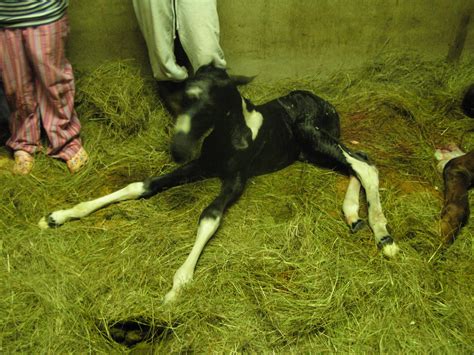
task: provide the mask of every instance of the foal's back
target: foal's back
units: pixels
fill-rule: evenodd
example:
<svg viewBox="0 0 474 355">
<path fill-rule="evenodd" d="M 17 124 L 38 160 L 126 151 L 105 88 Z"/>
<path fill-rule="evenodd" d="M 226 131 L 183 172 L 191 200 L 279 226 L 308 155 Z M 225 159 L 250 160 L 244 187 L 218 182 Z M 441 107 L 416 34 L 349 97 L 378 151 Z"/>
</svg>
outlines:
<svg viewBox="0 0 474 355">
<path fill-rule="evenodd" d="M 254 175 L 257 175 L 279 170 L 291 164 L 296 160 L 302 158 L 302 146 L 298 136 L 298 131 L 302 126 L 311 129 L 318 129 L 323 130 L 336 139 L 340 137 L 340 126 L 339 117 L 335 109 L 330 103 L 308 91 L 293 91 L 286 95 L 253 108 L 263 115 L 263 123 L 259 133 L 254 159 L 252 163 Z"/>
</svg>

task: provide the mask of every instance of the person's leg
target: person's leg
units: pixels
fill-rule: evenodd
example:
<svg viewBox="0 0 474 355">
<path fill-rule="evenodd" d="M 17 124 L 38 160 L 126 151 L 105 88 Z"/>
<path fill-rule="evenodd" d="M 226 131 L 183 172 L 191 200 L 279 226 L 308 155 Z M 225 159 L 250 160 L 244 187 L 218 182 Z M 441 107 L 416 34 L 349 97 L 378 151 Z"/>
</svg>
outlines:
<svg viewBox="0 0 474 355">
<path fill-rule="evenodd" d="M 20 170 L 15 164 L 14 170 L 19 173 L 28 174 L 32 167 L 32 154 L 36 152 L 40 144 L 40 123 L 38 113 L 38 105 L 36 99 L 36 91 L 34 85 L 34 79 L 23 44 L 21 29 L 2 29 L 0 32 L 0 73 L 3 79 L 4 90 L 10 107 L 10 118 L 9 123 L 11 135 L 5 144 L 15 152 L 21 151 L 26 154 L 19 154 L 17 161 L 23 165 Z M 28 164 L 23 164 L 24 159 L 27 159 Z"/>
<path fill-rule="evenodd" d="M 1 69 L 0 72 L 0 146 L 4 145 L 8 137 L 6 136 L 9 132 L 8 125 L 9 120 L 10 112 L 3 88 L 3 83 L 1 77 Z"/>
<path fill-rule="evenodd" d="M 30 173 L 33 167 L 34 159 L 32 154 L 36 152 L 40 145 L 40 123 L 37 109 L 36 92 L 34 85 L 34 79 L 23 44 L 21 29 L 4 29 L 0 31 L 0 73 L 3 79 L 5 92 L 11 109 L 9 124 L 11 136 L 5 144 L 14 151 L 15 163 L 13 169 L 13 173 L 25 175 Z"/>
<path fill-rule="evenodd" d="M 154 77 L 159 81 L 163 81 L 167 80 L 174 81 L 181 81 L 186 79 L 188 75 L 186 69 L 177 64 L 174 52 L 175 29 L 174 0 L 134 0 L 133 3 L 135 13 L 142 33 L 147 44 L 148 54 Z"/>
<path fill-rule="evenodd" d="M 35 73 L 37 96 L 42 123 L 49 140 L 48 154 L 53 157 L 62 159 L 68 162 L 79 155 L 86 160 L 87 156 L 83 150 L 79 134 L 81 126 L 74 108 L 74 102 L 75 88 L 72 67 L 65 55 L 65 44 L 68 32 L 67 16 L 63 18 L 51 24 L 24 29 L 25 47 Z M 75 166 L 72 170 L 68 163 L 71 171 L 80 167 Z M 81 160 L 81 165 L 86 162 Z"/>
<path fill-rule="evenodd" d="M 226 68 L 226 62 L 224 58 L 224 54 L 219 42 L 219 36 L 220 30 L 219 25 L 219 21 L 216 4 L 216 0 L 176 0 L 177 27 L 181 43 L 195 71 L 201 66 L 213 62 L 216 66 Z"/>
</svg>

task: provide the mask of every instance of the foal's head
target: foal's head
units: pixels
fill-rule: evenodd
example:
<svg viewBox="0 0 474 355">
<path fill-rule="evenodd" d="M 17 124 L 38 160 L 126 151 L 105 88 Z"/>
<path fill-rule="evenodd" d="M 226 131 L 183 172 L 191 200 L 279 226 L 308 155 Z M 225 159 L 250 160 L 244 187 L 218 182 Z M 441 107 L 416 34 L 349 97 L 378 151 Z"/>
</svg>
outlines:
<svg viewBox="0 0 474 355">
<path fill-rule="evenodd" d="M 183 97 L 182 108 L 182 112 L 177 118 L 174 134 L 171 145 L 171 153 L 174 160 L 179 163 L 187 161 L 196 157 L 199 153 L 198 149 L 201 139 L 210 133 L 215 127 L 219 120 L 225 119 L 232 110 L 241 109 L 241 97 L 237 89 L 236 81 L 228 75 L 225 69 L 215 67 L 212 63 L 199 68 L 193 77 L 187 80 Z"/>
</svg>

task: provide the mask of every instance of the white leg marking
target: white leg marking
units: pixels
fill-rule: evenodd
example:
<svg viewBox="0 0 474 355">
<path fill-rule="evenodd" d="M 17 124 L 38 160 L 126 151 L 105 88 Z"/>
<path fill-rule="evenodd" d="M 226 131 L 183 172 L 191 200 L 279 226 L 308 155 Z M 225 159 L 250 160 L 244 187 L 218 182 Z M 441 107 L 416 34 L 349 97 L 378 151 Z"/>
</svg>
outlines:
<svg viewBox="0 0 474 355">
<path fill-rule="evenodd" d="M 355 159 L 343 150 L 343 153 L 347 160 L 358 176 L 366 192 L 369 205 L 369 223 L 375 235 L 377 243 L 380 238 L 388 234 L 386 227 L 386 220 L 383 214 L 380 202 L 378 173 L 376 168 L 362 161 Z"/>
<path fill-rule="evenodd" d="M 177 117 L 177 120 L 175 126 L 175 132 L 177 133 L 179 132 L 187 134 L 190 132 L 191 128 L 191 116 L 188 114 L 182 114 Z"/>
<path fill-rule="evenodd" d="M 122 189 L 110 194 L 91 201 L 80 203 L 69 209 L 55 211 L 48 217 L 57 225 L 61 225 L 71 219 L 75 219 L 84 217 L 101 208 L 112 203 L 126 200 L 135 199 L 142 195 L 145 191 L 144 184 L 143 182 L 135 182 L 137 183 L 132 183 Z M 44 216 L 38 223 L 42 229 L 48 228 L 48 222 Z"/>
<path fill-rule="evenodd" d="M 244 99 L 242 97 L 242 109 L 244 117 L 247 127 L 251 130 L 252 134 L 252 140 L 255 140 L 258 134 L 260 128 L 263 122 L 263 117 L 261 113 L 255 110 L 250 112 L 248 111 L 247 106 Z"/>
<path fill-rule="evenodd" d="M 181 288 L 192 280 L 196 264 L 205 246 L 208 241 L 216 231 L 219 226 L 221 218 L 217 217 L 216 219 L 210 218 L 204 218 L 200 221 L 195 242 L 191 251 L 186 260 L 175 273 L 173 280 L 173 288 L 165 295 L 164 300 L 165 304 L 175 300 Z"/>
<path fill-rule="evenodd" d="M 356 173 L 360 181 L 366 192 L 367 199 L 369 206 L 368 210 L 369 224 L 374 234 L 377 246 L 382 239 L 382 238 L 389 235 L 389 234 L 386 228 L 387 221 L 383 213 L 379 193 L 379 183 L 378 172 L 375 166 L 370 165 L 367 163 L 354 158 L 351 156 L 341 148 L 342 152 L 353 169 Z M 394 242 L 383 246 L 382 252 L 388 256 L 394 256 L 398 251 L 398 247 Z"/>
<path fill-rule="evenodd" d="M 358 210 L 359 212 L 359 197 L 361 185 L 359 180 L 354 176 L 350 176 L 350 180 L 345 196 L 343 204 L 343 212 L 345 216 L 347 224 L 350 226 L 359 220 Z"/>
</svg>

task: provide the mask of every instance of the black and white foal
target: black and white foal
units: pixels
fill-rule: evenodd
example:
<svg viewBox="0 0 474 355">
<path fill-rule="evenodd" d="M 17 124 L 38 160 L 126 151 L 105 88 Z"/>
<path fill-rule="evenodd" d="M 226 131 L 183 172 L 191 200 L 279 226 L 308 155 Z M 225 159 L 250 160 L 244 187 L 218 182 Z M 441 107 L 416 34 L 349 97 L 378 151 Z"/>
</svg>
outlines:
<svg viewBox="0 0 474 355">
<path fill-rule="evenodd" d="M 150 197 L 162 191 L 185 183 L 218 176 L 222 182 L 221 192 L 201 214 L 194 246 L 186 260 L 174 275 L 173 288 L 165 295 L 165 303 L 174 300 L 179 290 L 192 279 L 196 264 L 206 244 L 218 228 L 225 210 L 240 197 L 249 178 L 279 170 L 298 160 L 302 160 L 317 164 L 322 159 L 338 165 L 351 175 L 343 206 L 346 221 L 354 232 L 363 224 L 358 215 L 360 188 L 364 187 L 368 203 L 368 221 L 375 235 L 375 242 L 385 255 L 394 256 L 399 249 L 386 230 L 386 219 L 383 213 L 379 197 L 379 183 L 377 168 L 368 162 L 366 156 L 352 151 L 339 142 L 340 129 L 339 116 L 332 105 L 309 92 L 294 91 L 285 96 L 257 106 L 241 96 L 234 81 L 225 71 L 210 64 L 200 68 L 186 84 L 183 102 L 183 113 L 177 117 L 174 134 L 171 145 L 171 153 L 174 160 L 183 164 L 171 173 L 130 184 L 124 188 L 106 196 L 90 201 L 81 203 L 69 209 L 55 211 L 39 222 L 40 227 L 45 228 L 59 226 L 69 220 L 85 217 L 94 211 L 114 202 Z"/>
</svg>

